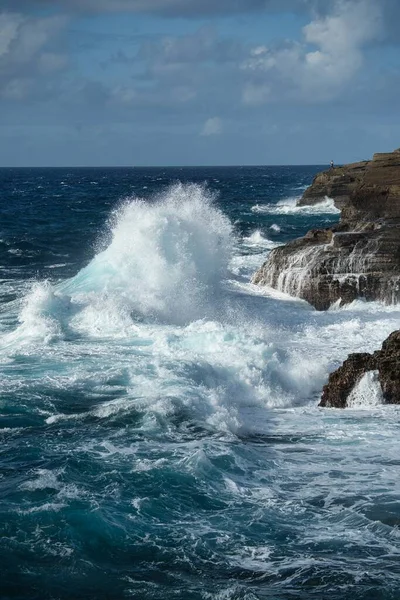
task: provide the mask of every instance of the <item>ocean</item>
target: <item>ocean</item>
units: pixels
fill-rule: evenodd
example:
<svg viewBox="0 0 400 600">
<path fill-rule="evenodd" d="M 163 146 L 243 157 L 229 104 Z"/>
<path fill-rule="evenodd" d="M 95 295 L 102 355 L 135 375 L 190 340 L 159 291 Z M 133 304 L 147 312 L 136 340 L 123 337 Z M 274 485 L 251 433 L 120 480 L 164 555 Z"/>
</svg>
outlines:
<svg viewBox="0 0 400 600">
<path fill-rule="evenodd" d="M 0 530 L 0 599 L 6 599 L 271 600 L 398 600 L 400 596 L 400 408 L 383 405 L 373 376 L 356 390 L 350 410 L 318 409 L 320 393 L 330 373 L 352 352 L 376 350 L 399 324 L 400 308 L 359 301 L 319 313 L 303 301 L 251 283 L 251 278 L 272 249 L 317 227 L 327 227 L 340 218 L 329 198 L 314 207 L 296 207 L 296 201 L 321 167 L 280 167 L 81 169 L 0 169 Z"/>
</svg>

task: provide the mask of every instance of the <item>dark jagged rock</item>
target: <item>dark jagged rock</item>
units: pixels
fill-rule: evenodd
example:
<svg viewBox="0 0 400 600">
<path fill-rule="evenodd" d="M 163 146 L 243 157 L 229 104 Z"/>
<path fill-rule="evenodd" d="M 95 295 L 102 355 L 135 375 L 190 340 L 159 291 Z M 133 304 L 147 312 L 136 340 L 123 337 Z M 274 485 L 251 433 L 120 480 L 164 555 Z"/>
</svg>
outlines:
<svg viewBox="0 0 400 600">
<path fill-rule="evenodd" d="M 347 400 L 351 392 L 362 377 L 367 372 L 375 369 L 376 365 L 373 356 L 367 353 L 351 354 L 341 367 L 330 375 L 328 384 L 324 387 L 322 396 L 320 406 L 325 407 L 346 408 Z"/>
<path fill-rule="evenodd" d="M 378 362 L 379 377 L 385 401 L 388 403 L 400 404 L 400 330 L 399 330 L 392 333 L 387 340 L 383 344 L 381 352 L 374 355 L 379 354 L 377 358 Z"/>
<path fill-rule="evenodd" d="M 400 149 L 392 153 L 375 154 L 372 160 L 333 168 L 316 176 L 312 185 L 298 203 L 303 206 L 317 203 L 329 196 L 341 211 L 341 221 L 331 229 L 310 231 L 306 236 L 274 250 L 253 278 L 253 284 L 267 285 L 306 300 L 319 310 L 324 310 L 337 301 L 348 303 L 358 298 L 394 303 L 400 302 Z"/>
<path fill-rule="evenodd" d="M 381 350 L 371 354 L 363 353 L 351 354 L 341 367 L 330 375 L 328 383 L 324 388 L 320 404 L 321 407 L 345 408 L 352 390 L 365 374 L 371 371 L 378 371 L 378 376 L 383 395 L 384 402 L 388 404 L 400 404 L 400 330 L 392 333 L 383 344 Z"/>
</svg>

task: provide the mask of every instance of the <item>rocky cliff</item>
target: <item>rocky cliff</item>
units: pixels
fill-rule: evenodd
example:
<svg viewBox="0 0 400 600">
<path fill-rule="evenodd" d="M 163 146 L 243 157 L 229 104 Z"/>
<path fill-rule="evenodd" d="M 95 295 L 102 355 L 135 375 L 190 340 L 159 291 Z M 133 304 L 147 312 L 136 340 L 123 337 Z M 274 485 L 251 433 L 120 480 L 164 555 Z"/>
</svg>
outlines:
<svg viewBox="0 0 400 600">
<path fill-rule="evenodd" d="M 384 343 L 381 350 L 371 354 L 363 353 L 351 354 L 341 367 L 330 375 L 328 384 L 324 387 L 320 406 L 327 407 L 344 408 L 348 406 L 348 402 L 355 387 L 367 373 L 376 372 L 380 386 L 384 403 L 400 404 L 400 330 L 392 333 Z"/>
<path fill-rule="evenodd" d="M 330 229 L 309 231 L 306 236 L 274 250 L 253 278 L 253 284 L 268 285 L 287 293 L 304 299 L 321 311 L 336 302 L 348 303 L 357 298 L 395 303 L 400 302 L 400 149 L 391 153 L 375 154 L 372 160 L 334 168 L 317 175 L 299 202 L 300 206 L 316 204 L 328 196 L 342 212 L 340 222 Z"/>
</svg>

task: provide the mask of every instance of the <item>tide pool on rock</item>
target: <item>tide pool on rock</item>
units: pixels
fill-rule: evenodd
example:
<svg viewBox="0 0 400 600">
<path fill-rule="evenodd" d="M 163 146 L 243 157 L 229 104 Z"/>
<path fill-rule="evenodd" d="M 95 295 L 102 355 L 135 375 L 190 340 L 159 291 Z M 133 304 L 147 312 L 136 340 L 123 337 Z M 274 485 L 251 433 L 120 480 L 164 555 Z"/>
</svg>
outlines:
<svg viewBox="0 0 400 600">
<path fill-rule="evenodd" d="M 276 599 L 332 598 L 397 599 L 400 579 L 399 490 L 398 466 L 400 413 L 397 407 L 383 407 L 373 397 L 355 401 L 346 412 L 318 408 L 319 395 L 330 374 L 352 352 L 374 352 L 398 325 L 400 308 L 358 301 L 320 314 L 304 301 L 250 284 L 251 275 L 273 248 L 303 234 L 312 227 L 327 228 L 339 219 L 329 200 L 310 210 L 293 210 L 293 198 L 321 168 L 0 170 L 2 188 L 0 234 L 1 293 L 0 338 L 1 440 L 0 483 L 2 594 L 5 598 Z"/>
</svg>

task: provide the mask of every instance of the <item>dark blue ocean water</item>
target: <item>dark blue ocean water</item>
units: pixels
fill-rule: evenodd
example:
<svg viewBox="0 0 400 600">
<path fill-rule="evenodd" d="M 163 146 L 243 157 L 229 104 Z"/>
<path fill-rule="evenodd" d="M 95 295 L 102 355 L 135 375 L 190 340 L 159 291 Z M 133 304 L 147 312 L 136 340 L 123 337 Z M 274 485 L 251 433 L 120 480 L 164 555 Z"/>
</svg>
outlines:
<svg viewBox="0 0 400 600">
<path fill-rule="evenodd" d="M 274 247 L 305 233 L 309 228 L 328 226 L 339 218 L 329 199 L 314 208 L 298 209 L 295 202 L 320 167 L 234 167 L 228 168 L 80 169 L 0 169 L 0 570 L 0 598 L 41 599 L 180 599 L 185 600 L 400 599 L 399 410 L 381 405 L 372 380 L 360 389 L 351 411 L 318 410 L 318 397 L 330 371 L 352 351 L 374 350 L 399 323 L 400 309 L 359 302 L 320 314 L 302 301 L 251 285 L 251 276 Z"/>
</svg>

